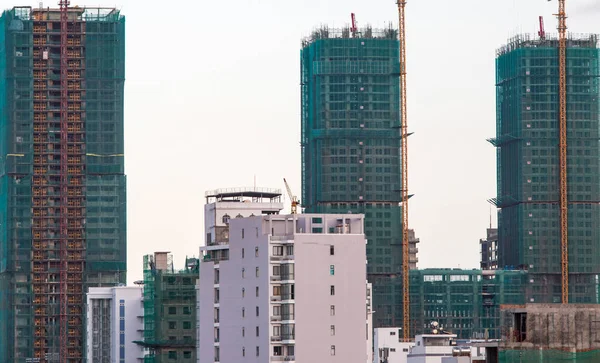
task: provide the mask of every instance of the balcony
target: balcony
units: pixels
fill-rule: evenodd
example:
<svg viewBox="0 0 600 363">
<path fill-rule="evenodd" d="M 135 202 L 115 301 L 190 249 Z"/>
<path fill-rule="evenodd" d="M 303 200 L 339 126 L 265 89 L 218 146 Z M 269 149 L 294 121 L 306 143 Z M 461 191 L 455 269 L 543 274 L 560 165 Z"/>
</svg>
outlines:
<svg viewBox="0 0 600 363">
<path fill-rule="evenodd" d="M 285 313 L 281 315 L 281 320 L 284 321 L 290 321 L 295 319 L 294 314 L 294 313 Z"/>
<path fill-rule="evenodd" d="M 295 356 L 272 356 L 270 357 L 271 361 L 284 361 L 288 362 L 295 361 Z"/>
<path fill-rule="evenodd" d="M 278 321 L 282 320 L 282 316 L 276 315 L 278 316 L 271 316 L 270 319 L 272 321 Z"/>
</svg>

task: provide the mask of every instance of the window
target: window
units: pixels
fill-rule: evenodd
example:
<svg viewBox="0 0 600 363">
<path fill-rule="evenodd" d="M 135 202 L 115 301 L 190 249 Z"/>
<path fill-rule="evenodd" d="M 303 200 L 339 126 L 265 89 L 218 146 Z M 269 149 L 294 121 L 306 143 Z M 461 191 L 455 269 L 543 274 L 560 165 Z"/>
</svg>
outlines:
<svg viewBox="0 0 600 363">
<path fill-rule="evenodd" d="M 334 247 L 332 244 L 330 247 L 330 255 L 334 255 L 334 251 L 335 253 L 334 248 Z"/>
<path fill-rule="evenodd" d="M 168 351 L 168 359 L 171 360 L 177 360 L 177 351 Z"/>
<path fill-rule="evenodd" d="M 256 346 L 256 356 L 259 356 L 259 346 Z"/>
<path fill-rule="evenodd" d="M 259 337 L 259 326 L 256 326 L 256 336 Z"/>
<path fill-rule="evenodd" d="M 245 256 L 245 250 L 243 247 L 241 251 L 242 257 L 243 259 Z"/>
<path fill-rule="evenodd" d="M 335 269 L 334 265 L 330 265 L 330 275 L 332 275 L 332 277 L 335 273 Z"/>
<path fill-rule="evenodd" d="M 245 288 L 242 288 L 242 297 L 245 297 Z"/>
<path fill-rule="evenodd" d="M 183 324 L 183 329 L 191 329 L 192 327 L 192 325 L 190 321 L 184 321 Z"/>
<path fill-rule="evenodd" d="M 255 247 L 255 257 L 258 257 L 259 255 L 259 248 L 257 247 Z"/>
<path fill-rule="evenodd" d="M 273 286 L 273 295 L 276 296 L 281 296 L 281 286 Z"/>
<path fill-rule="evenodd" d="M 259 308 L 260 307 L 256 306 L 256 315 L 258 318 L 259 314 Z"/>
<path fill-rule="evenodd" d="M 241 238 L 244 239 L 244 233 L 245 235 L 244 230 L 245 229 L 242 229 L 241 232 Z"/>
<path fill-rule="evenodd" d="M 242 356 L 245 357 L 245 347 L 242 347 Z"/>
<path fill-rule="evenodd" d="M 396 351 L 395 348 L 390 348 L 390 352 L 395 352 Z"/>
<path fill-rule="evenodd" d="M 330 354 L 331 356 L 335 356 L 335 345 L 331 345 L 330 350 Z"/>
<path fill-rule="evenodd" d="M 277 265 L 274 265 L 273 268 L 273 275 L 275 276 L 279 276 L 281 273 L 281 266 Z"/>
<path fill-rule="evenodd" d="M 283 254 L 283 246 L 273 246 L 273 256 L 282 256 Z"/>
<path fill-rule="evenodd" d="M 246 328 L 242 327 L 242 337 L 245 337 L 245 329 Z"/>
<path fill-rule="evenodd" d="M 282 346 L 274 346 L 273 349 L 273 355 L 276 356 L 281 356 L 282 354 Z"/>
<path fill-rule="evenodd" d="M 183 358 L 189 359 L 192 358 L 192 352 L 190 351 L 184 351 L 183 354 Z"/>
<path fill-rule="evenodd" d="M 242 278 L 245 278 L 245 268 L 242 268 Z"/>
<path fill-rule="evenodd" d="M 279 326 L 273 326 L 273 336 L 278 337 L 281 335 L 281 327 Z"/>
<path fill-rule="evenodd" d="M 236 218 L 244 218 L 241 214 L 237 214 L 239 215 L 236 215 Z"/>
<path fill-rule="evenodd" d="M 168 310 L 168 314 L 170 315 L 172 315 L 176 314 L 176 307 L 169 307 Z"/>
<path fill-rule="evenodd" d="M 291 256 L 295 255 L 294 254 L 294 246 L 292 245 L 288 246 L 286 246 L 286 255 Z"/>
<path fill-rule="evenodd" d="M 259 288 L 257 285 L 256 290 L 256 297 L 259 297 Z"/>
<path fill-rule="evenodd" d="M 279 306 L 273 306 L 273 316 L 280 316 L 281 314 L 281 307 Z"/>
<path fill-rule="evenodd" d="M 255 270 L 255 274 L 258 279 L 259 276 L 259 267 L 256 267 Z"/>
<path fill-rule="evenodd" d="M 332 305 L 330 307 L 330 316 L 335 316 L 335 307 L 336 306 Z"/>
<path fill-rule="evenodd" d="M 245 315 L 245 308 L 242 308 L 242 316 L 244 319 Z"/>
<path fill-rule="evenodd" d="M 169 329 L 176 329 L 176 323 L 175 321 L 171 321 L 168 323 Z"/>
<path fill-rule="evenodd" d="M 330 334 L 331 336 L 335 336 L 335 325 L 331 325 L 330 328 Z"/>
<path fill-rule="evenodd" d="M 188 306 L 184 306 L 183 309 L 183 314 L 188 315 L 192 314 L 191 313 L 191 308 Z"/>
<path fill-rule="evenodd" d="M 335 295 L 335 287 L 336 286 L 332 285 L 330 287 L 330 295 L 333 296 Z"/>
<path fill-rule="evenodd" d="M 223 215 L 222 219 L 222 223 L 227 224 L 229 224 L 230 216 L 228 214 L 224 214 L 226 215 Z"/>
<path fill-rule="evenodd" d="M 392 336 L 395 336 L 397 334 L 395 333 L 397 332 L 394 331 L 390 332 L 391 337 Z"/>
</svg>

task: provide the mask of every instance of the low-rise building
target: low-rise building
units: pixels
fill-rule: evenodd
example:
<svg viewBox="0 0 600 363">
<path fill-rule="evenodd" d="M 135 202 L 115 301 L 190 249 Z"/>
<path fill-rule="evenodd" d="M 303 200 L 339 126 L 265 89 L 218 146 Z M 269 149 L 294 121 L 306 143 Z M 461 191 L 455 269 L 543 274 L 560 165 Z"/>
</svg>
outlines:
<svg viewBox="0 0 600 363">
<path fill-rule="evenodd" d="M 407 363 L 409 351 L 416 344 L 413 342 L 403 342 L 402 340 L 403 336 L 401 328 L 376 328 L 373 335 L 374 345 L 374 356 L 373 363 Z"/>
<path fill-rule="evenodd" d="M 142 339 L 143 320 L 142 289 L 138 287 L 121 287 L 92 287 L 87 294 L 86 325 L 86 345 L 87 355 L 89 363 L 104 362 L 124 363 L 135 362 L 144 357 L 144 350 L 134 342 Z"/>
<path fill-rule="evenodd" d="M 155 252 L 154 255 L 144 255 L 143 305 L 144 303 L 143 326 L 143 339 L 136 342 L 141 346 L 147 349 L 147 353 L 144 358 L 144 363 L 161 363 L 165 362 L 196 363 L 196 283 L 198 279 L 198 258 L 186 258 L 186 263 L 184 268 L 180 270 L 175 270 L 172 259 L 172 255 L 168 252 Z"/>
</svg>

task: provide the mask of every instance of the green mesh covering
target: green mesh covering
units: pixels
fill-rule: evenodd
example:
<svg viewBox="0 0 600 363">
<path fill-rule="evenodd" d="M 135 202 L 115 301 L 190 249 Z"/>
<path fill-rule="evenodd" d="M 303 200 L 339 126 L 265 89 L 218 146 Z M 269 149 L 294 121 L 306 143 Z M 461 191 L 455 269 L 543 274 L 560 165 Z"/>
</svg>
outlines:
<svg viewBox="0 0 600 363">
<path fill-rule="evenodd" d="M 401 175 L 399 98 L 399 44 L 395 29 L 362 29 L 353 39 L 348 29 L 320 28 L 304 40 L 301 54 L 302 120 L 302 205 L 309 213 L 365 213 L 365 232 L 367 239 L 368 279 L 373 283 L 374 327 L 401 325 L 401 295 L 396 289 L 393 275 L 400 273 L 402 261 L 400 191 Z"/>
<path fill-rule="evenodd" d="M 521 36 L 510 41 L 508 45 L 498 51 L 496 64 L 497 102 L 497 125 L 496 138 L 490 140 L 497 148 L 498 179 L 496 204 L 500 209 L 498 217 L 499 252 L 499 266 L 511 268 L 524 267 L 537 276 L 532 276 L 528 301 L 552 303 L 561 302 L 561 276 L 558 145 L 558 57 L 557 40 L 548 38 L 544 41 Z M 595 34 L 569 38 L 567 53 L 567 88 L 568 198 L 569 270 L 572 274 L 569 286 L 570 303 L 598 303 L 597 281 L 600 270 L 600 176 L 599 112 L 600 104 L 599 60 L 600 55 Z"/>
<path fill-rule="evenodd" d="M 33 115 L 34 86 L 33 75 L 33 22 L 30 7 L 16 7 L 3 13 L 0 19 L 0 329 L 0 362 L 20 362 L 32 357 L 33 347 L 33 320 L 31 283 L 32 229 Z M 124 171 L 123 105 L 125 41 L 125 19 L 117 10 L 99 9 L 87 9 L 82 13 L 86 26 L 84 63 L 85 91 L 86 162 L 86 269 L 84 277 L 85 291 L 92 286 L 109 286 L 126 282 L 126 182 Z M 58 324 L 49 324 L 45 327 L 48 340 L 48 351 L 58 352 Z M 58 318 L 59 310 L 57 303 L 48 308 L 48 313 Z M 50 61 L 59 62 L 56 53 L 51 55 Z M 56 45 L 49 32 L 49 44 Z"/>
<path fill-rule="evenodd" d="M 554 350 L 505 350 L 499 352 L 499 363 L 558 363 L 562 362 L 585 363 L 595 363 L 600 362 L 600 351 L 597 350 L 585 352 L 569 352 Z"/>
</svg>

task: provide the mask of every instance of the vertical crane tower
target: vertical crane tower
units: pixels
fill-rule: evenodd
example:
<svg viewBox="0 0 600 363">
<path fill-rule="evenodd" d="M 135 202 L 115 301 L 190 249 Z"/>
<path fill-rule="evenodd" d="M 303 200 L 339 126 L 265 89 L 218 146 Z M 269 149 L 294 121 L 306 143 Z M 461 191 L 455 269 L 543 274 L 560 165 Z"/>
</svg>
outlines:
<svg viewBox="0 0 600 363">
<path fill-rule="evenodd" d="M 560 208 L 561 250 L 561 271 L 562 293 L 561 300 L 563 304 L 569 304 L 569 270 L 568 247 L 568 220 L 567 179 L 567 129 L 566 68 L 566 32 L 567 28 L 566 21 L 565 0 L 558 0 L 559 6 L 557 15 L 558 19 L 559 45 L 559 158 L 560 180 Z"/>
<path fill-rule="evenodd" d="M 407 121 L 407 106 L 406 65 L 406 45 L 405 22 L 405 12 L 406 0 L 397 0 L 399 18 L 400 80 L 400 93 L 401 141 L 401 178 L 402 226 L 402 288 L 403 310 L 403 341 L 410 341 L 410 304 L 409 285 L 410 281 L 409 276 L 409 246 L 408 223 L 408 170 L 407 147 L 408 136 Z"/>
</svg>

